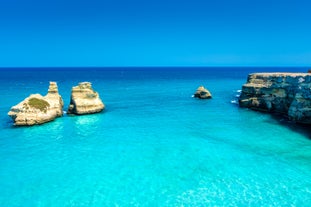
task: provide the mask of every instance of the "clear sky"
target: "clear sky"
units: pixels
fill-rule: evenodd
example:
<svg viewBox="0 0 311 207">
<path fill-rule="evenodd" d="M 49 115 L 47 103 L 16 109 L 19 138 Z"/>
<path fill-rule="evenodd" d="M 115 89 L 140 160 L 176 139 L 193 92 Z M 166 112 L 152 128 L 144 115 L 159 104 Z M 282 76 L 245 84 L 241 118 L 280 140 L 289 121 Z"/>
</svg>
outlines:
<svg viewBox="0 0 311 207">
<path fill-rule="evenodd" d="M 0 0 L 0 67 L 65 66 L 311 66 L 311 0 L 305 0 L 83 0 Z"/>
</svg>

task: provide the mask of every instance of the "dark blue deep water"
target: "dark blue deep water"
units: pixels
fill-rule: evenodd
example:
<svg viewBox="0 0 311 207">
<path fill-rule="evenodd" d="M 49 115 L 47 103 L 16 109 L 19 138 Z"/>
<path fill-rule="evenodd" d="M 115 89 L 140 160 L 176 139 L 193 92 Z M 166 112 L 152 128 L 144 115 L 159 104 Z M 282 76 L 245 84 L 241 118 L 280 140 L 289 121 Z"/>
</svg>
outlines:
<svg viewBox="0 0 311 207">
<path fill-rule="evenodd" d="M 85 206 L 270 206 L 311 206 L 311 127 L 292 124 L 284 118 L 240 108 L 235 104 L 237 92 L 246 80 L 248 73 L 281 71 L 304 72 L 308 68 L 138 68 L 46 68 L 10 69 L 1 68 L 0 76 L 0 206 L 7 207 L 50 206 L 54 207 Z M 90 81 L 98 92 L 106 106 L 106 110 L 99 114 L 79 116 L 64 116 L 44 125 L 29 127 L 15 127 L 7 114 L 11 107 L 33 93 L 46 94 L 50 81 L 56 81 L 65 103 L 64 111 L 69 105 L 71 87 L 83 81 Z M 213 95 L 213 100 L 198 100 L 191 97 L 199 85 L 207 87 Z"/>
</svg>

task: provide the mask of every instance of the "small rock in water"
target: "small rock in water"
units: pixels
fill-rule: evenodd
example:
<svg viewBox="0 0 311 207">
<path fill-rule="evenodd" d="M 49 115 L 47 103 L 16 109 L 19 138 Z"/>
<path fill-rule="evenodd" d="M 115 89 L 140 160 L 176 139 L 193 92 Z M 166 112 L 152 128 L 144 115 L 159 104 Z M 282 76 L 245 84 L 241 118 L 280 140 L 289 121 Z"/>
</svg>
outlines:
<svg viewBox="0 0 311 207">
<path fill-rule="evenodd" d="M 202 86 L 198 87 L 198 88 L 193 96 L 197 98 L 204 99 L 208 99 L 212 98 L 212 96 L 210 92 L 203 86 Z"/>
</svg>

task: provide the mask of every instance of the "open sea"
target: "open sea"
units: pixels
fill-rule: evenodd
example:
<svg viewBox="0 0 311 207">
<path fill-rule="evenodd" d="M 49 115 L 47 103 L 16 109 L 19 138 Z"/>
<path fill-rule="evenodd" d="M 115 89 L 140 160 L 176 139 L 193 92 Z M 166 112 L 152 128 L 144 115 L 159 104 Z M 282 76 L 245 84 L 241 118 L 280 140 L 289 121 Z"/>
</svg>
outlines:
<svg viewBox="0 0 311 207">
<path fill-rule="evenodd" d="M 286 118 L 258 112 L 238 107 L 237 102 L 238 91 L 245 82 L 249 73 L 256 72 L 274 72 L 278 71 L 305 72 L 309 68 L 175 68 L 0 68 L 0 207 L 77 207 L 130 206 L 190 206 L 311 206 L 311 126 L 303 126 L 290 123 Z M 83 81 L 90 81 L 106 105 L 106 109 L 103 113 L 79 116 L 64 116 L 46 124 L 32 127 L 14 127 L 12 121 L 7 115 L 9 109 L 31 94 L 36 93 L 46 94 L 50 81 L 56 81 L 65 103 L 64 111 L 67 110 L 70 100 L 71 87 Z M 192 95 L 201 84 L 209 89 L 213 96 L 210 100 L 192 99 Z"/>
</svg>

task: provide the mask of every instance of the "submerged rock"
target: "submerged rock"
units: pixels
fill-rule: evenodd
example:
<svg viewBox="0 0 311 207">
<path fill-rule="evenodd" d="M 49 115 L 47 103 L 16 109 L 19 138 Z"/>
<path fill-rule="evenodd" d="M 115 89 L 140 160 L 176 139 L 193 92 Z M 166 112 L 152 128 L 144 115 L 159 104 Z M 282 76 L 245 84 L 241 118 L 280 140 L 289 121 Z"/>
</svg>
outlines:
<svg viewBox="0 0 311 207">
<path fill-rule="evenodd" d="M 261 111 L 270 112 L 274 112 L 286 115 L 291 120 L 301 123 L 311 124 L 311 73 L 255 73 L 249 75 L 248 78 L 247 83 L 243 85 L 241 95 L 239 99 L 239 104 L 241 107 L 245 107 Z"/>
<path fill-rule="evenodd" d="M 63 101 L 61 97 L 58 92 L 58 88 L 56 82 L 50 82 L 50 84 L 47 95 L 43 96 L 39 94 L 33 94 L 28 97 L 17 105 L 12 107 L 8 114 L 13 120 L 15 125 L 20 126 L 25 125 L 29 125 L 42 124 L 53 120 L 57 117 L 63 116 Z"/>
<path fill-rule="evenodd" d="M 103 111 L 105 107 L 103 103 L 100 98 L 98 93 L 94 91 L 92 87 L 90 82 L 81 82 L 83 83 L 79 83 L 79 85 L 72 88 L 70 104 L 68 110 L 68 114 L 78 114 L 76 115 L 88 114 L 97 113 Z"/>
<path fill-rule="evenodd" d="M 194 97 L 202 99 L 208 99 L 212 98 L 212 96 L 210 92 L 203 86 L 199 86 L 201 87 L 198 87 L 194 95 Z"/>
</svg>

